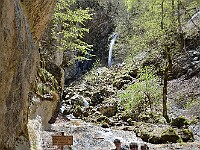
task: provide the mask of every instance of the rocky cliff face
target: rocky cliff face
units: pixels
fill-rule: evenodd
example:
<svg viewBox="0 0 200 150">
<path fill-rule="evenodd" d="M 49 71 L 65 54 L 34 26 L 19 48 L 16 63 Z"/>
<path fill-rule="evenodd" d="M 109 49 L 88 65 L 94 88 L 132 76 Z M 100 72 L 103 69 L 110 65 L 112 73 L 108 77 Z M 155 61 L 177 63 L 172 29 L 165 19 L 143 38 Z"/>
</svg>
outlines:
<svg viewBox="0 0 200 150">
<path fill-rule="evenodd" d="M 19 136 L 28 137 L 27 129 L 28 107 L 28 95 L 30 90 L 36 74 L 39 57 L 37 48 L 36 43 L 45 27 L 48 21 L 51 12 L 55 2 L 55 0 L 37 0 L 33 1 L 29 0 L 1 0 L 0 5 L 0 49 L 1 53 L 0 58 L 0 120 L 0 148 L 4 150 L 10 150 L 14 149 L 15 142 Z"/>
<path fill-rule="evenodd" d="M 38 41 L 41 36 L 43 32 L 42 32 L 46 27 L 49 21 L 49 19 L 51 15 L 56 2 L 56 0 L 34 0 L 36 1 L 28 0 L 21 0 L 23 7 L 24 8 L 27 15 L 28 20 L 31 31 L 36 42 L 37 41 Z"/>
</svg>

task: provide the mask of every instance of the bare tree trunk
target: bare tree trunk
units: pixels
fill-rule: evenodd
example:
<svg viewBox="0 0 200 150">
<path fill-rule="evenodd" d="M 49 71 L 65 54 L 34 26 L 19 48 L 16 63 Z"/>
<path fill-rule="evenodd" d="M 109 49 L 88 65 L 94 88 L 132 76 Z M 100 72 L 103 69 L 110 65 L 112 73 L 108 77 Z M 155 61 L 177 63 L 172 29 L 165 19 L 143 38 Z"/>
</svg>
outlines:
<svg viewBox="0 0 200 150">
<path fill-rule="evenodd" d="M 162 0 L 161 7 L 162 14 L 161 23 L 161 29 L 164 29 L 164 22 L 163 24 L 164 20 L 164 0 Z"/>
<path fill-rule="evenodd" d="M 164 78 L 163 81 L 164 79 L 163 92 L 163 116 L 169 124 L 170 121 L 169 118 L 167 114 L 167 93 L 168 79 L 168 75 L 170 64 L 169 66 L 170 62 L 172 64 L 170 60 L 171 60 L 170 49 L 167 47 L 164 49 L 166 54 L 167 54 L 167 63 L 163 73 Z M 161 23 L 161 29 L 164 29 L 164 0 L 162 0 L 161 5 L 161 14 L 162 12 L 161 16 L 162 14 Z M 174 12 L 174 0 L 172 0 L 172 9 Z M 172 17 L 173 19 L 173 16 Z"/>
<path fill-rule="evenodd" d="M 167 98 L 168 90 L 167 92 L 168 85 L 168 81 L 169 73 L 172 69 L 172 60 L 170 52 L 170 47 L 168 47 L 166 48 L 167 58 L 167 62 L 166 67 L 164 71 L 164 78 L 163 93 L 163 116 L 169 124 L 169 122 L 170 122 L 167 111 Z"/>
<path fill-rule="evenodd" d="M 179 38 L 180 50 L 182 51 L 184 48 L 184 44 L 185 46 L 184 41 L 184 37 L 182 29 L 181 20 L 180 7 L 181 3 L 180 0 L 178 0 L 178 19 L 177 17 L 178 21 L 178 25 L 179 33 Z"/>
<path fill-rule="evenodd" d="M 167 120 L 165 121 L 169 122 L 169 119 L 167 113 L 167 88 L 168 74 L 168 69 L 167 67 L 164 71 L 164 78 L 163 93 L 163 117 Z"/>
</svg>

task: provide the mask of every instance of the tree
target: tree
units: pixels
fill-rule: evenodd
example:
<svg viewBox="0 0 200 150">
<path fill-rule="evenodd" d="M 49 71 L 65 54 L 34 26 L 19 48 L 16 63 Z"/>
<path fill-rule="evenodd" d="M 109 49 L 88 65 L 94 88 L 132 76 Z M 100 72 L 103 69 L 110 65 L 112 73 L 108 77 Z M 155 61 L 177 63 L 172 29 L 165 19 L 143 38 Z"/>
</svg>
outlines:
<svg viewBox="0 0 200 150">
<path fill-rule="evenodd" d="M 88 9 L 77 9 L 75 6 L 75 0 L 58 0 L 53 18 L 53 20 L 52 37 L 56 40 L 57 44 L 57 48 L 64 51 L 65 50 L 71 50 L 79 52 L 83 54 L 84 55 L 88 54 L 89 49 L 92 47 L 82 40 L 86 32 L 89 32 L 89 29 L 85 28 L 84 25 L 85 21 L 92 18 L 91 17 L 90 10 Z M 81 58 L 85 58 L 83 57 L 79 57 L 79 59 Z"/>
<path fill-rule="evenodd" d="M 128 9 L 136 13 L 135 18 L 132 24 L 134 31 L 130 44 L 132 45 L 132 49 L 131 53 L 137 54 L 145 51 L 148 56 L 152 59 L 156 60 L 157 65 L 162 72 L 163 86 L 163 115 L 169 123 L 169 119 L 167 113 L 167 87 L 169 79 L 169 75 L 172 70 L 173 65 L 173 61 L 177 55 L 177 53 L 184 53 L 184 35 L 182 29 L 183 22 L 187 17 L 184 12 L 185 8 L 193 7 L 197 5 L 197 1 L 193 0 L 190 1 L 186 0 L 147 0 L 143 1 L 139 0 L 127 0 Z M 193 11 L 186 13 L 193 13 Z"/>
</svg>

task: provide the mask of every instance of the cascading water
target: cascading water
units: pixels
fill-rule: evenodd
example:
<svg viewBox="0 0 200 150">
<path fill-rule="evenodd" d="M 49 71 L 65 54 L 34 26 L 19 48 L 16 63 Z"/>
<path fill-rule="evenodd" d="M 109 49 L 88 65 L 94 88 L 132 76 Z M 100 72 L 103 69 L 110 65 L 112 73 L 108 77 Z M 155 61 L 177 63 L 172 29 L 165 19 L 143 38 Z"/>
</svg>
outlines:
<svg viewBox="0 0 200 150">
<path fill-rule="evenodd" d="M 108 67 L 111 67 L 112 65 L 112 55 L 113 47 L 115 43 L 116 39 L 118 35 L 118 33 L 114 33 L 112 36 L 112 37 L 109 49 L 108 63 Z"/>
</svg>

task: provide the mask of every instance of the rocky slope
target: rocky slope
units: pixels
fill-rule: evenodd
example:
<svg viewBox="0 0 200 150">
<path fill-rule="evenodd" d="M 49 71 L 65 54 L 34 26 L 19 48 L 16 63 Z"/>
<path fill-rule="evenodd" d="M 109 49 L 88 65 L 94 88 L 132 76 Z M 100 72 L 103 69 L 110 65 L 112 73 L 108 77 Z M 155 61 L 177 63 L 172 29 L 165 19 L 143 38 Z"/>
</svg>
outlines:
<svg viewBox="0 0 200 150">
<path fill-rule="evenodd" d="M 192 149 L 197 150 L 200 148 L 200 138 L 199 103 L 194 98 L 199 99 L 199 76 L 197 75 L 187 80 L 182 78 L 171 80 L 169 83 L 169 96 L 168 94 L 169 101 L 168 105 L 170 118 L 173 120 L 169 125 L 159 114 L 148 114 L 141 116 L 141 120 L 132 120 L 129 118 L 123 118 L 121 111 L 124 109 L 119 106 L 116 97 L 117 91 L 123 90 L 129 84 L 134 84 L 136 81 L 137 69 L 132 68 L 121 65 L 122 66 L 115 66 L 111 68 L 100 68 L 93 70 L 85 76 L 71 84 L 70 86 L 65 89 L 63 97 L 63 103 L 61 109 L 64 113 L 58 117 L 56 123 L 53 124 L 50 131 L 43 131 L 42 140 L 42 145 L 43 149 L 56 149 L 57 147 L 52 145 L 52 135 L 59 135 L 61 131 L 68 135 L 74 135 L 74 142 L 73 146 L 65 146 L 65 149 L 82 150 L 89 150 L 110 149 L 114 148 L 113 141 L 116 137 L 122 140 L 124 146 L 128 145 L 131 141 L 137 142 L 139 145 L 146 142 L 150 149 L 159 150 L 179 149 L 188 150 Z M 176 143 L 180 137 L 184 141 L 180 143 Z M 190 102 L 190 98 L 193 98 L 192 103 Z"/>
</svg>

